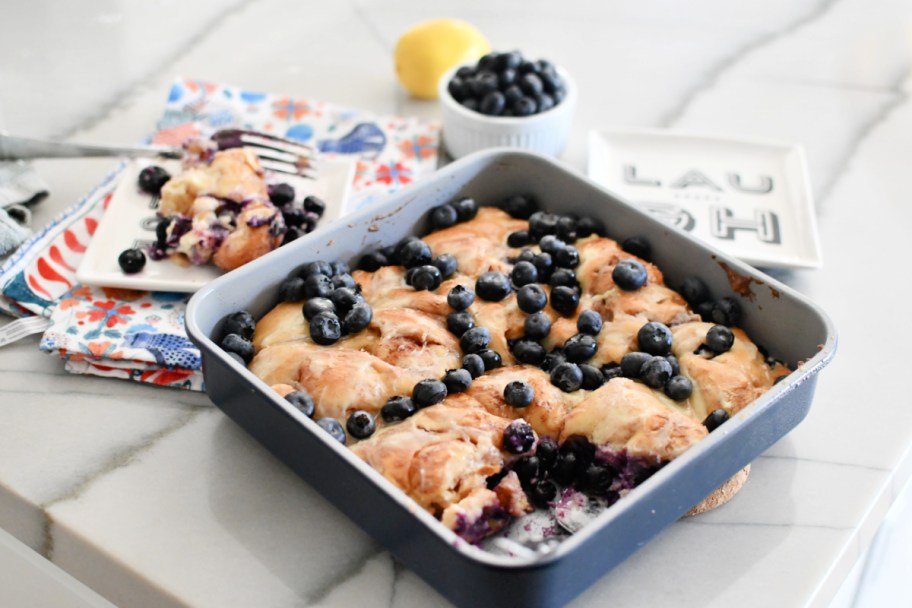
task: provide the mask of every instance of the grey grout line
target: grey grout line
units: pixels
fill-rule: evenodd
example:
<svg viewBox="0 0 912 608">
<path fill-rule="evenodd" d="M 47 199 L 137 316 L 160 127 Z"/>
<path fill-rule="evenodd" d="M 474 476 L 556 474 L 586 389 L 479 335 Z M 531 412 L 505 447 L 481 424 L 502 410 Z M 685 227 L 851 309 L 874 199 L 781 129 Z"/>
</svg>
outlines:
<svg viewBox="0 0 912 608">
<path fill-rule="evenodd" d="M 903 106 L 910 96 L 903 90 L 902 85 L 912 73 L 912 68 L 908 63 L 896 77 L 887 90 L 895 94 L 895 98 L 888 102 L 858 130 L 850 142 L 847 151 L 841 158 L 828 179 L 824 183 L 815 197 L 815 204 L 818 217 L 822 216 L 823 203 L 835 188 L 851 163 L 861 145 L 875 130 L 889 119 L 893 112 Z"/>
<path fill-rule="evenodd" d="M 120 91 L 115 93 L 113 99 L 107 104 L 102 104 L 97 112 L 87 117 L 72 127 L 54 137 L 61 139 L 65 139 L 81 131 L 90 129 L 109 117 L 115 111 L 130 106 L 138 93 L 142 91 L 147 83 L 165 74 L 176 61 L 186 55 L 206 39 L 206 32 L 216 28 L 225 21 L 241 12 L 258 0 L 241 0 L 234 5 L 224 9 L 211 19 L 203 23 L 196 34 L 189 37 L 188 42 L 181 46 L 173 49 L 171 53 L 155 66 L 151 67 L 148 72 L 141 74 L 128 84 Z M 164 92 L 161 102 L 164 103 Z"/>
<path fill-rule="evenodd" d="M 306 594 L 304 601 L 306 606 L 310 606 L 321 603 L 333 590 L 349 581 L 358 577 L 371 559 L 385 552 L 383 548 L 372 541 L 366 554 L 354 557 L 351 562 L 342 567 L 341 571 L 348 574 L 338 579 L 331 579 Z"/>
<path fill-rule="evenodd" d="M 78 498 L 84 494 L 94 482 L 119 469 L 130 464 L 140 455 L 150 450 L 163 439 L 185 427 L 197 418 L 203 412 L 202 408 L 182 412 L 174 422 L 155 433 L 147 437 L 141 442 L 128 447 L 114 454 L 96 470 L 90 473 L 59 495 L 38 505 L 41 510 L 44 519 L 43 532 L 42 555 L 49 560 L 53 561 L 53 552 L 54 542 L 52 530 L 54 522 L 50 509 L 57 504 Z"/>
<path fill-rule="evenodd" d="M 873 472 L 886 473 L 891 473 L 891 469 L 884 467 L 879 467 L 854 463 L 834 461 L 819 459 L 790 456 L 785 456 L 762 454 L 757 459 L 776 460 L 791 460 L 842 467 L 849 467 L 856 468 Z"/>
<path fill-rule="evenodd" d="M 677 105 L 664 115 L 659 122 L 660 127 L 671 127 L 682 117 L 698 95 L 718 83 L 723 74 L 746 57 L 757 50 L 775 42 L 784 37 L 813 22 L 829 11 L 839 0 L 823 0 L 809 12 L 781 29 L 766 34 L 762 34 L 752 41 L 747 43 L 732 54 L 722 60 L 703 78 L 687 91 Z"/>
<path fill-rule="evenodd" d="M 818 524 L 805 524 L 789 522 L 784 523 L 766 522 L 730 521 L 726 522 L 722 521 L 699 521 L 692 518 L 686 518 L 678 521 L 677 524 L 683 524 L 699 526 L 711 526 L 718 527 L 722 526 L 748 528 L 789 528 L 815 530 L 822 530 L 842 532 L 852 532 L 857 529 L 853 526 L 837 526 Z"/>
</svg>

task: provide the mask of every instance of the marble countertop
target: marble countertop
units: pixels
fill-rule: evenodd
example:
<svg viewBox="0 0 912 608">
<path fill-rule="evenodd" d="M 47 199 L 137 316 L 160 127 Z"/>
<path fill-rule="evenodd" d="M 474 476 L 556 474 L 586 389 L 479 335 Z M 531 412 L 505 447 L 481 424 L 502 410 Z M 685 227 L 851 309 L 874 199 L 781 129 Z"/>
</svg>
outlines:
<svg viewBox="0 0 912 608">
<path fill-rule="evenodd" d="M 912 331 L 905 318 L 912 290 L 903 269 L 910 258 L 912 125 L 912 1 L 823 0 L 734 3 L 719 0 L 586 2 L 314 1 L 284 0 L 200 2 L 103 0 L 69 3 L 35 0 L 0 4 L 0 125 L 17 134 L 102 142 L 135 142 L 148 135 L 160 114 L 169 84 L 177 75 L 320 99 L 378 112 L 438 118 L 437 105 L 408 99 L 395 82 L 390 55 L 398 33 L 422 19 L 452 14 L 477 24 L 497 48 L 514 48 L 564 64 L 580 85 L 579 105 L 564 162 L 584 172 L 590 128 L 655 127 L 800 143 L 807 152 L 825 263 L 820 270 L 777 272 L 775 276 L 822 305 L 840 332 L 840 351 L 821 375 L 809 418 L 757 460 L 744 491 L 722 509 L 675 524 L 574 600 L 574 606 L 827 606 L 912 472 L 912 419 L 904 356 Z M 34 337 L 0 349 L 0 526 L 116 604 L 135 606 L 261 606 L 440 605 L 446 602 L 211 405 L 206 396 L 65 373 L 59 360 L 40 353 Z M 113 167 L 110 159 L 36 162 L 54 192 L 34 212 L 37 226 L 77 200 Z"/>
</svg>

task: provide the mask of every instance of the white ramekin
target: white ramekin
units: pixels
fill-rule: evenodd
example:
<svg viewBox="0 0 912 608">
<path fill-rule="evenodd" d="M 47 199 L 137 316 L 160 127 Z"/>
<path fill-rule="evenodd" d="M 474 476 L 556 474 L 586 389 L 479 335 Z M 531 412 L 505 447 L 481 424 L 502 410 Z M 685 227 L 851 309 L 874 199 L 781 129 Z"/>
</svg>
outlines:
<svg viewBox="0 0 912 608">
<path fill-rule="evenodd" d="M 460 66 L 456 66 L 443 75 L 438 84 L 438 90 L 443 122 L 443 140 L 450 157 L 457 158 L 482 149 L 497 147 L 519 148 L 557 157 L 563 150 L 570 134 L 577 95 L 576 83 L 562 67 L 555 68 L 566 86 L 566 97 L 558 104 L 544 112 L 524 117 L 498 117 L 485 115 L 465 108 L 449 94 L 447 85 Z"/>
</svg>

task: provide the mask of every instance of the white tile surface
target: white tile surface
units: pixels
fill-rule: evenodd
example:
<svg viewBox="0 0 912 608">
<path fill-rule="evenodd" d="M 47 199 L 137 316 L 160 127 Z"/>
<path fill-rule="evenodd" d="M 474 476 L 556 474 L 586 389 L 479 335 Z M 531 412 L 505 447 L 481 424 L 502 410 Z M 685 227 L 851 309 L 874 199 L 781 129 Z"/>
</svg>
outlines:
<svg viewBox="0 0 912 608">
<path fill-rule="evenodd" d="M 813 298 L 831 315 L 841 335 L 836 359 L 821 375 L 809 418 L 758 460 L 743 492 L 722 510 L 674 525 L 579 597 L 573 606 L 825 606 L 863 553 L 912 470 L 912 421 L 904 353 L 912 338 L 906 308 L 911 294 L 904 261 L 911 258 L 908 160 L 912 155 L 912 105 L 908 100 L 912 46 L 912 2 L 848 0 L 732 3 L 720 0 L 589 3 L 410 1 L 321 2 L 294 0 L 189 3 L 100 0 L 65 4 L 46 1 L 0 3 L 0 108 L 5 129 L 95 141 L 135 142 L 153 129 L 172 78 L 183 75 L 330 101 L 379 112 L 438 116 L 436 105 L 407 99 L 395 82 L 390 52 L 399 33 L 419 19 L 449 14 L 475 22 L 497 46 L 553 58 L 573 73 L 582 90 L 573 133 L 564 161 L 585 171 L 587 132 L 595 128 L 664 126 L 731 136 L 759 137 L 802 143 L 808 154 L 825 262 L 819 271 L 778 272 L 776 276 Z M 0 526 L 116 603 L 133 606 L 443 605 L 444 599 L 382 550 L 198 395 L 63 374 L 57 360 L 40 354 L 33 339 L 0 350 Z M 111 160 L 37 162 L 54 193 L 34 211 L 39 225 L 81 196 L 113 166 Z"/>
</svg>

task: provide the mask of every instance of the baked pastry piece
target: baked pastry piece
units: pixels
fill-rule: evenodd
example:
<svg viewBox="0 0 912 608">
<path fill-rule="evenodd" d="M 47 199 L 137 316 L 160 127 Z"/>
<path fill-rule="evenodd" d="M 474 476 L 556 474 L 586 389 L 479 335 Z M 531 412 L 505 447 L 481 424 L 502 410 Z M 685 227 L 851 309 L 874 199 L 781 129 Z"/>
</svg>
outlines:
<svg viewBox="0 0 912 608">
<path fill-rule="evenodd" d="M 519 256 L 539 256 L 543 245 L 531 244 L 525 250 L 508 245 L 511 233 L 536 231 L 535 221 L 516 219 L 496 208 L 480 208 L 475 217 L 425 236 L 424 269 L 429 256 L 454 255 L 457 269 L 421 290 L 412 285 L 418 266 L 409 270 L 393 262 L 376 270 L 334 274 L 327 264 L 312 266 L 306 272 L 328 273 L 343 283 L 357 282 L 357 295 L 373 312 L 361 329 L 331 338 L 311 334 L 314 324 L 302 315 L 303 298 L 277 304 L 256 325 L 250 369 L 282 395 L 302 390 L 313 398 L 316 419 L 329 417 L 344 422 L 358 410 L 374 415 L 367 427 L 349 424 L 347 442 L 356 454 L 464 538 L 474 543 L 530 509 L 529 496 L 540 505 L 548 504 L 547 485 L 556 481 L 615 501 L 710 433 L 707 416 L 734 415 L 789 371 L 782 364 L 770 363 L 742 330 L 721 328 L 721 341 L 708 335 L 715 324 L 703 322 L 680 295 L 668 287 L 658 267 L 625 251 L 614 240 L 594 234 L 575 241 L 576 253 L 554 256 L 576 275 L 579 303 L 574 309 L 547 305 L 541 311 L 552 322 L 546 336 L 533 339 L 548 356 L 541 367 L 520 363 L 513 350 L 526 336 L 529 305 L 500 277 L 501 293 L 458 305 L 474 326 L 487 330 L 481 344 L 451 334 L 448 318 L 457 311 L 447 295 L 458 286 L 478 292 L 479 276 L 492 271 L 510 274 Z M 658 358 L 659 371 L 693 385 L 692 391 L 671 390 L 643 368 L 623 361 Z M 711 508 L 730 498 L 745 481 L 744 471 L 700 504 L 699 509 Z M 623 284 L 614 271 L 624 259 L 642 267 L 642 285 Z M 429 400 L 415 386 L 427 380 L 446 380 L 450 389 Z M 671 345 L 646 345 L 646 325 L 660 324 Z M 464 355 L 487 353 L 486 370 L 472 369 Z M 598 312 L 601 328 L 586 327 L 579 314 L 585 310 Z M 381 415 L 388 403 L 409 401 L 412 407 Z M 538 282 L 550 303 L 555 289 L 542 276 Z M 572 380 L 585 367 L 589 378 Z M 591 351 L 572 350 L 583 341 Z"/>
<path fill-rule="evenodd" d="M 155 260 L 170 256 L 195 265 L 212 263 L 225 270 L 234 269 L 275 249 L 280 245 L 286 229 L 282 214 L 270 201 L 262 167 L 257 156 L 250 150 L 243 148 L 214 151 L 201 142 L 191 142 L 184 172 L 168 180 L 162 187 L 158 215 L 172 219 L 165 231 L 164 241 L 156 244 L 150 253 Z"/>
</svg>

